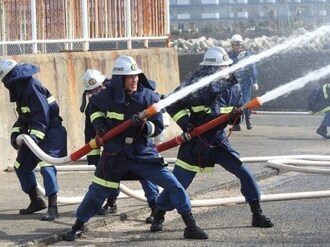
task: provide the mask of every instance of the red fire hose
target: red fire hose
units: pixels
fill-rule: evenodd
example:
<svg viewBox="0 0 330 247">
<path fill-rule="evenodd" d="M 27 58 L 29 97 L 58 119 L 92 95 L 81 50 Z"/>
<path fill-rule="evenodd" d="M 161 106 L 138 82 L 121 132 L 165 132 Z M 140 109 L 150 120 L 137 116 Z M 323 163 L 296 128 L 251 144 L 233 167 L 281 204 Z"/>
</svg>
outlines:
<svg viewBox="0 0 330 247">
<path fill-rule="evenodd" d="M 110 130 L 104 135 L 101 137 L 96 138 L 92 140 L 84 146 L 70 155 L 70 160 L 75 161 L 79 159 L 94 149 L 99 147 L 100 145 L 100 141 L 105 142 L 114 137 L 118 135 L 129 128 L 132 124 L 132 120 L 126 120 L 126 121 Z M 159 112 L 161 110 L 157 108 L 157 103 L 155 103 L 149 107 L 145 110 L 143 112 L 139 113 L 139 117 L 142 121 L 143 120 Z"/>
<path fill-rule="evenodd" d="M 229 117 L 229 113 L 222 115 L 210 121 L 195 128 L 190 132 L 186 133 L 182 133 L 181 135 L 177 136 L 170 140 L 166 142 L 160 144 L 156 146 L 156 147 L 159 153 L 160 152 L 170 149 L 190 140 L 195 137 L 202 134 L 224 122 L 228 121 Z M 243 106 L 243 110 L 248 109 L 252 109 L 261 106 L 262 104 L 259 97 L 256 97 Z"/>
</svg>

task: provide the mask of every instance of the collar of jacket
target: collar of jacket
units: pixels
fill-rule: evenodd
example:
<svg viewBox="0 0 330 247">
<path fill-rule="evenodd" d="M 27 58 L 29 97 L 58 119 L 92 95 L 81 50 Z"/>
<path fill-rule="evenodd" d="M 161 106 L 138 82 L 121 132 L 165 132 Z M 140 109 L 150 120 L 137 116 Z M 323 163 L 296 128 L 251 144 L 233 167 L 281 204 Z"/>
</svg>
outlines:
<svg viewBox="0 0 330 247">
<path fill-rule="evenodd" d="M 18 65 L 17 65 L 7 74 L 3 80 L 5 87 L 8 88 L 10 87 L 12 82 L 16 80 L 27 78 L 32 76 L 40 71 L 41 70 L 37 67 L 31 64 L 20 64 Z"/>
</svg>

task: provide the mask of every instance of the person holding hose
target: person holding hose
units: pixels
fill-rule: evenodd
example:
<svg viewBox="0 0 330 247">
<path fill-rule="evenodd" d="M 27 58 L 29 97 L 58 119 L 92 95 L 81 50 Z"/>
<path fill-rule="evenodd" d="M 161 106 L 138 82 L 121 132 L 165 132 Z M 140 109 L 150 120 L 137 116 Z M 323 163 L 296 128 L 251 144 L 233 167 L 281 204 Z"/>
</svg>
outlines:
<svg viewBox="0 0 330 247">
<path fill-rule="evenodd" d="M 89 113 L 88 112 L 88 105 L 86 100 L 86 96 L 89 97 L 97 93 L 102 89 L 105 88 L 104 84 L 107 80 L 106 76 L 99 71 L 94 69 L 87 69 L 83 77 L 83 81 L 84 91 L 82 97 L 82 103 L 80 107 L 80 111 L 85 114 L 85 129 L 84 127 L 85 143 L 86 143 L 95 138 L 96 132 L 91 122 Z M 107 199 L 105 204 L 97 214 L 102 215 L 112 214 L 117 212 L 117 206 L 116 201 L 120 191 L 119 189 L 115 190 L 112 190 L 111 193 Z M 93 165 L 97 166 L 100 158 L 100 148 L 91 150 L 87 155 L 87 159 L 88 165 Z"/>
<path fill-rule="evenodd" d="M 166 167 L 163 159 L 158 152 L 153 142 L 152 138 L 160 134 L 164 127 L 163 122 L 162 113 L 159 112 L 149 117 L 147 120 L 138 114 L 160 100 L 158 95 L 132 57 L 124 55 L 121 55 L 115 60 L 112 71 L 111 83 L 106 88 L 90 98 L 90 111 L 91 121 L 94 127 L 97 131 L 97 138 L 104 146 L 100 162 L 96 170 L 91 184 L 88 191 L 78 209 L 76 213 L 77 218 L 71 229 L 63 235 L 64 240 L 69 241 L 73 241 L 82 234 L 84 224 L 99 211 L 104 201 L 111 192 L 111 190 L 118 189 L 119 184 L 126 173 L 131 173 L 140 177 L 148 180 L 162 187 L 168 194 L 168 198 L 181 216 L 186 225 L 184 233 L 184 238 L 195 239 L 204 239 L 208 238 L 207 234 L 197 226 L 192 214 L 190 200 L 185 190 L 175 177 Z M 132 127 L 120 134 L 104 143 L 102 140 L 102 134 L 128 120 L 132 121 Z"/>
<path fill-rule="evenodd" d="M 82 104 L 80 108 L 80 112 L 85 112 L 85 127 L 84 131 L 85 137 L 85 143 L 87 143 L 91 140 L 95 138 L 97 134 L 95 129 L 91 121 L 89 110 L 89 102 L 87 105 L 86 96 L 90 97 L 95 94 L 96 94 L 101 90 L 106 88 L 106 84 L 110 85 L 111 81 L 104 76 L 100 71 L 93 69 L 87 69 L 83 77 L 84 92 L 82 96 Z M 151 223 L 153 219 L 153 215 L 155 211 L 156 199 L 159 193 L 159 190 L 157 186 L 149 181 L 136 177 L 136 179 L 139 179 L 142 186 L 145 192 L 148 204 L 151 209 L 151 213 L 146 219 L 146 223 Z M 112 214 L 117 212 L 117 204 L 116 202 L 120 192 L 119 188 L 110 191 L 110 195 L 108 197 L 105 204 L 97 214 L 102 215 Z M 100 155 L 101 153 L 100 148 L 91 150 L 87 155 L 87 160 L 89 165 L 99 165 Z M 133 175 L 130 178 L 126 175 L 126 179 L 134 179 Z M 155 87 L 155 83 L 152 81 L 149 82 Z"/>
<path fill-rule="evenodd" d="M 239 154 L 229 142 L 225 132 L 227 124 L 233 125 L 238 124 L 241 120 L 243 102 L 241 88 L 234 75 L 228 75 L 212 81 L 210 85 L 199 90 L 187 96 L 167 107 L 167 111 L 173 119 L 184 132 L 190 132 L 196 127 L 201 125 L 223 114 L 229 113 L 229 121 L 224 123 L 189 141 L 184 143 L 180 146 L 173 172 L 173 173 L 186 190 L 192 182 L 197 173 L 213 172 L 214 165 L 219 164 L 225 169 L 236 176 L 241 181 L 241 192 L 250 206 L 252 214 L 252 227 L 272 227 L 273 223 L 270 219 L 263 215 L 260 205 L 260 194 L 258 185 L 252 174 L 244 163 L 240 159 Z M 194 73 L 189 80 L 174 91 L 177 91 L 203 78 L 211 75 L 230 66 L 232 62 L 223 48 L 219 47 L 213 47 L 208 49 L 204 56 L 204 61 L 200 63 L 203 67 Z M 161 231 L 163 227 L 164 218 L 166 211 L 173 210 L 173 206 L 166 191 L 161 193 L 157 200 L 157 208 L 154 220 L 151 226 L 151 231 Z"/>
<path fill-rule="evenodd" d="M 34 169 L 39 165 L 48 201 L 48 210 L 46 214 L 42 216 L 41 220 L 47 221 L 51 221 L 58 217 L 57 196 L 59 189 L 57 178 L 57 172 L 55 166 L 47 163 L 39 159 L 26 145 L 20 146 L 16 143 L 16 138 L 21 134 L 28 134 L 42 150 L 47 154 L 55 158 L 63 157 L 67 155 L 67 134 L 66 130 L 62 125 L 62 119 L 59 115 L 59 107 L 54 98 L 51 94 L 33 75 L 39 72 L 39 68 L 31 64 L 20 64 L 11 59 L 0 60 L 0 78 L 4 85 L 9 90 L 10 102 L 16 102 L 18 117 L 12 128 L 11 138 L 11 144 L 18 152 L 14 167 L 16 173 L 21 185 L 22 190 L 28 194 L 31 202 L 27 208 L 19 211 L 20 214 L 30 214 L 45 209 L 46 205 L 42 198 L 38 195 L 37 188 L 37 183 Z"/>
</svg>

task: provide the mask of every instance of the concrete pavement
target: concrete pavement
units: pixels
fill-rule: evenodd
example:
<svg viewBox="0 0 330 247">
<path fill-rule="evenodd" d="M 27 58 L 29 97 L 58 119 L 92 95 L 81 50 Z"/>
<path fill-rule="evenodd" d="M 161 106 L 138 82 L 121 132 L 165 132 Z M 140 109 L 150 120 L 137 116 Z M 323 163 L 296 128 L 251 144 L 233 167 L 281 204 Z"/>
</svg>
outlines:
<svg viewBox="0 0 330 247">
<path fill-rule="evenodd" d="M 231 141 L 243 157 L 250 156 L 300 154 L 327 154 L 329 140 L 323 139 L 315 134 L 315 130 L 321 120 L 321 116 L 317 117 L 305 116 L 301 118 L 286 116 L 281 120 L 276 117 L 277 122 L 269 116 L 254 116 L 255 126 L 251 131 L 247 131 L 243 124 L 241 132 L 232 132 Z M 0 196 L 1 200 L 0 207 L 0 246 L 45 246 L 60 240 L 64 231 L 71 227 L 75 219 L 75 211 L 78 205 L 59 205 L 60 217 L 54 221 L 50 222 L 39 221 L 46 210 L 30 215 L 18 215 L 19 209 L 24 208 L 29 204 L 28 196 L 21 191 L 15 172 L 2 171 L 0 175 Z M 141 215 L 142 221 L 149 210 L 146 203 L 131 198 L 118 200 L 118 214 L 106 216 L 97 216 L 91 219 L 86 227 L 90 228 L 101 226 L 110 222 L 122 220 L 133 215 Z M 197 177 L 188 191 L 191 196 L 211 190 L 228 186 L 237 186 L 238 182 L 236 178 L 216 165 L 215 173 L 211 174 L 203 174 Z M 83 196 L 88 189 L 93 172 L 59 172 L 58 177 L 60 188 L 59 196 Z M 267 167 L 265 163 L 249 163 L 248 165 L 255 176 L 261 179 L 267 176 L 277 175 L 277 171 Z M 125 185 L 133 189 L 142 190 L 138 182 L 124 182 Z M 163 157 L 175 157 L 176 150 L 172 150 L 163 153 Z M 41 175 L 37 174 L 38 180 L 41 181 Z"/>
</svg>

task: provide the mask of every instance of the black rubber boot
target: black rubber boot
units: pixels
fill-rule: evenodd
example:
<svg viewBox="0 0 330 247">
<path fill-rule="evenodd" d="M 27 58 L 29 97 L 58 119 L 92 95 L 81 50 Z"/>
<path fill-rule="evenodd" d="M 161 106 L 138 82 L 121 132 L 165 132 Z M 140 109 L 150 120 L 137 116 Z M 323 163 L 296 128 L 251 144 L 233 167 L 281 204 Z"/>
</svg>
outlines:
<svg viewBox="0 0 330 247">
<path fill-rule="evenodd" d="M 326 139 L 330 139 L 330 136 L 328 135 L 327 128 L 326 126 L 320 125 L 320 126 L 316 131 L 316 133 L 320 135 Z"/>
<path fill-rule="evenodd" d="M 253 125 L 252 124 L 251 118 L 250 117 L 246 117 L 246 126 L 248 130 L 252 129 Z"/>
<path fill-rule="evenodd" d="M 158 231 L 162 231 L 163 227 L 163 223 L 165 219 L 165 217 L 166 211 L 160 210 L 156 208 L 155 210 L 154 217 L 154 218 L 151 225 L 150 230 L 150 231 L 154 232 Z"/>
<path fill-rule="evenodd" d="M 108 200 L 108 204 L 109 214 L 113 214 L 117 212 L 117 206 L 116 201 L 117 199 L 115 198 L 113 199 Z"/>
<path fill-rule="evenodd" d="M 104 215 L 113 214 L 117 212 L 117 209 L 116 198 L 108 198 L 107 201 L 107 203 L 99 210 L 98 215 Z"/>
<path fill-rule="evenodd" d="M 208 235 L 200 228 L 197 226 L 192 214 L 191 211 L 187 211 L 189 212 L 184 213 L 181 215 L 186 227 L 184 231 L 184 238 L 189 239 L 208 239 Z"/>
<path fill-rule="evenodd" d="M 272 227 L 274 226 L 273 222 L 269 218 L 262 214 L 262 212 L 259 201 L 250 201 L 249 204 L 251 209 L 252 215 L 253 213 L 252 220 L 252 226 L 255 227 L 267 228 Z"/>
<path fill-rule="evenodd" d="M 72 230 L 67 231 L 63 236 L 63 240 L 68 241 L 73 241 L 77 238 L 81 237 L 82 233 L 83 233 L 84 223 L 77 219 L 71 229 Z"/>
<path fill-rule="evenodd" d="M 149 215 L 146 219 L 146 223 L 151 224 L 153 222 L 154 216 L 156 209 L 156 201 L 154 200 L 150 202 L 149 205 L 149 206 L 151 210 L 150 217 Z"/>
<path fill-rule="evenodd" d="M 58 217 L 57 199 L 57 194 L 53 194 L 48 197 L 48 210 L 46 214 L 41 218 L 41 220 L 46 221 L 51 221 Z"/>
<path fill-rule="evenodd" d="M 235 125 L 233 125 L 230 129 L 230 131 L 241 131 L 241 128 L 239 124 Z"/>
<path fill-rule="evenodd" d="M 30 190 L 28 194 L 30 198 L 31 202 L 27 208 L 26 209 L 22 209 L 18 212 L 21 214 L 31 214 L 38 211 L 42 210 L 46 208 L 46 205 L 42 198 L 38 195 L 37 190 L 37 188 L 34 188 Z"/>
</svg>

